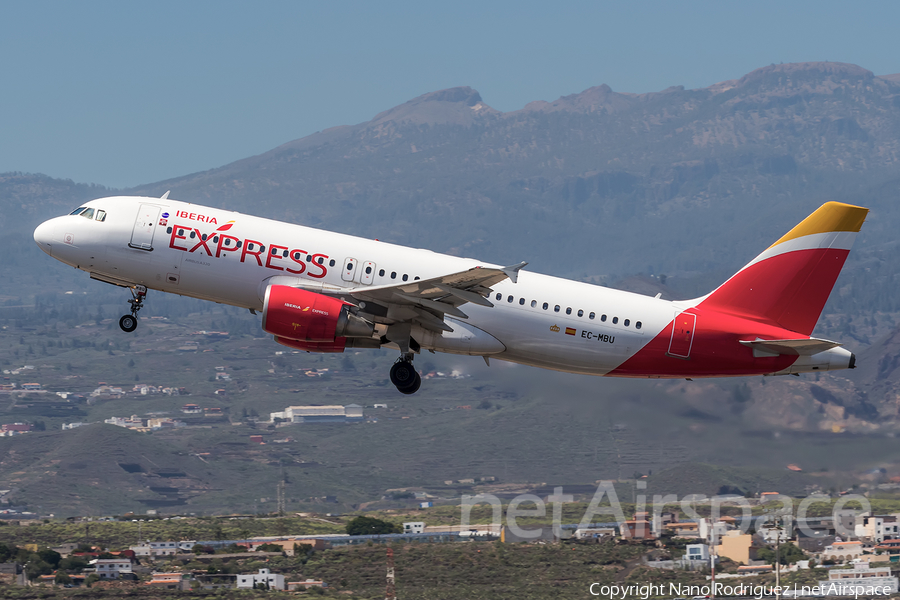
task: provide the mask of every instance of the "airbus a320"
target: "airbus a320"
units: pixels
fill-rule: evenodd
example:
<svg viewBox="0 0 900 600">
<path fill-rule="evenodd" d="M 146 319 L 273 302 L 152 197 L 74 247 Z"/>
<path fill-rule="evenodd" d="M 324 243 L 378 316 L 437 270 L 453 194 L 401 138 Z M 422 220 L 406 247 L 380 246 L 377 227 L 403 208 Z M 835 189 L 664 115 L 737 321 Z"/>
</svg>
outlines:
<svg viewBox="0 0 900 600">
<path fill-rule="evenodd" d="M 708 295 L 693 300 L 671 301 L 525 271 L 525 263 L 502 266 L 172 200 L 164 197 L 111 197 L 90 201 L 68 214 L 44 222 L 33 232 L 37 245 L 51 257 L 89 273 L 91 278 L 130 289 L 130 311 L 119 320 L 122 331 L 133 332 L 150 289 L 242 307 L 261 314 L 262 328 L 281 345 L 310 352 L 339 353 L 348 348 L 394 348 L 400 354 L 390 371 L 391 382 L 404 394 L 416 393 L 422 383 L 412 359 L 423 350 L 496 359 L 565 372 L 617 377 L 684 378 L 795 374 L 855 367 L 855 356 L 835 342 L 810 336 L 869 210 L 836 202 L 827 202 Z"/>
</svg>

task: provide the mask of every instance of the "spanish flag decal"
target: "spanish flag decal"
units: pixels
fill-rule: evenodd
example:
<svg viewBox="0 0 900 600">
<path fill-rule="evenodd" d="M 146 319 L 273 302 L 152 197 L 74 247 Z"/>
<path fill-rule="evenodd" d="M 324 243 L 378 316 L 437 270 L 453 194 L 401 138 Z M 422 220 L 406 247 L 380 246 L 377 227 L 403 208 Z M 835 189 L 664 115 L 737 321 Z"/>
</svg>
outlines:
<svg viewBox="0 0 900 600">
<path fill-rule="evenodd" d="M 565 330 L 565 334 L 568 335 L 572 335 L 572 336 L 576 335 L 576 329 L 568 327 Z"/>
</svg>

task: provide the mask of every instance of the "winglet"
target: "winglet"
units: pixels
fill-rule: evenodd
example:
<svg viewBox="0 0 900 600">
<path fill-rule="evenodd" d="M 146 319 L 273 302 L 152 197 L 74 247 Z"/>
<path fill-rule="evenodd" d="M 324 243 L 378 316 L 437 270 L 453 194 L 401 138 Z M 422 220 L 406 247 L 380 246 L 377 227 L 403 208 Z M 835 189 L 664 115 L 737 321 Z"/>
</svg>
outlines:
<svg viewBox="0 0 900 600">
<path fill-rule="evenodd" d="M 159 198 L 162 200 L 168 199 L 168 198 L 170 191 L 170 190 L 166 192 Z"/>
<path fill-rule="evenodd" d="M 508 276 L 513 283 L 517 283 L 518 271 L 524 267 L 529 263 L 526 262 L 520 262 L 520 263 L 502 268 L 501 271 Z"/>
</svg>

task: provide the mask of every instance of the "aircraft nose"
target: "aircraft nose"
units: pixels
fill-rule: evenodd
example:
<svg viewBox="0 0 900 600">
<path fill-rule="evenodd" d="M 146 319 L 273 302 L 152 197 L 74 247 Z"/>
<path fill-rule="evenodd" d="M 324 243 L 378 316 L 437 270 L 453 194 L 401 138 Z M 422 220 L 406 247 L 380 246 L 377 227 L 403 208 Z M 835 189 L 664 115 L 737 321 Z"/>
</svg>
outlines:
<svg viewBox="0 0 900 600">
<path fill-rule="evenodd" d="M 56 225 L 56 219 L 51 219 L 40 224 L 34 231 L 34 239 L 39 248 L 52 257 L 52 245 L 59 242 L 54 234 L 57 228 Z"/>
</svg>

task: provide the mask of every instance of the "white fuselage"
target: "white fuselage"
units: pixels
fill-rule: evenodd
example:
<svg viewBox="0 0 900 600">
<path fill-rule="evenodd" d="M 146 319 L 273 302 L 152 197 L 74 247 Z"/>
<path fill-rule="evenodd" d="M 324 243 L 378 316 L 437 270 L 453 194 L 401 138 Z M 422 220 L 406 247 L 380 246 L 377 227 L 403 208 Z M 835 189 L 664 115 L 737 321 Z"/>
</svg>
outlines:
<svg viewBox="0 0 900 600">
<path fill-rule="evenodd" d="M 497 267 L 479 261 L 330 232 L 167 199 L 116 197 L 91 201 L 84 205 L 106 213 L 103 221 L 70 214 L 43 223 L 34 234 L 41 248 L 53 257 L 111 283 L 143 285 L 147 288 L 261 311 L 268 282 L 301 280 L 307 285 L 344 289 L 399 284 L 404 280 L 427 279 L 480 266 Z M 510 279 L 495 285 L 489 299 L 495 306 L 464 305 L 468 319 L 447 318 L 447 323 L 456 330 L 474 332 L 467 344 L 451 343 L 452 335 L 414 329 L 413 336 L 424 349 L 482 356 L 569 372 L 602 375 L 616 368 L 661 332 L 690 302 L 673 302 L 545 275 L 521 271 L 515 284 Z"/>
</svg>

